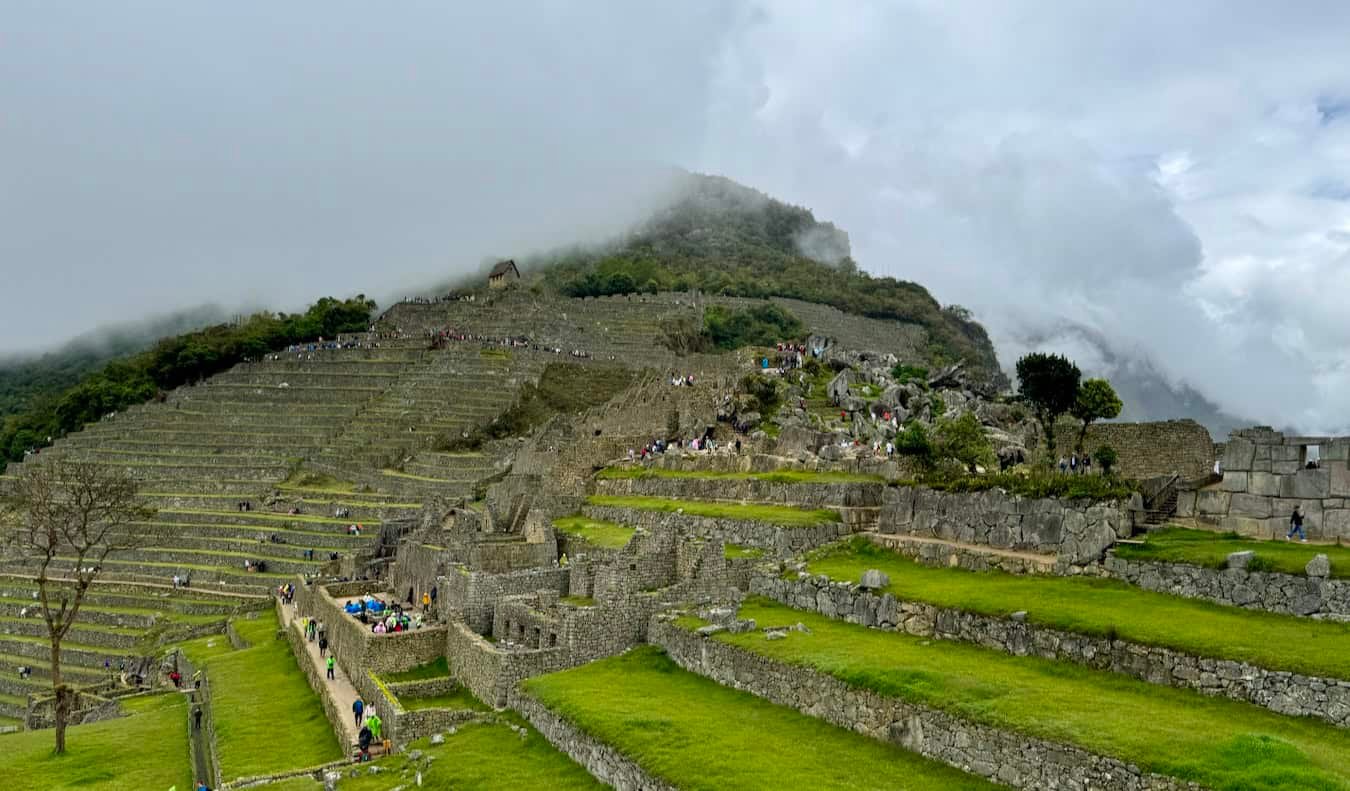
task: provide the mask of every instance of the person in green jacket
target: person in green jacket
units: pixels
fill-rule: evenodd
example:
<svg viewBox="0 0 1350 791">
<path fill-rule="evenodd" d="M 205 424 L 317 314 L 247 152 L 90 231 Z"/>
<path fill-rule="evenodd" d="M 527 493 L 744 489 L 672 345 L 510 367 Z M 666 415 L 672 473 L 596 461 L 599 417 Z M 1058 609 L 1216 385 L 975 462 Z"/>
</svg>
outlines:
<svg viewBox="0 0 1350 791">
<path fill-rule="evenodd" d="M 370 730 L 375 741 L 380 741 L 382 737 L 382 721 L 376 711 L 372 710 L 366 720 L 366 725 Z"/>
<path fill-rule="evenodd" d="M 330 654 L 326 660 L 327 680 L 335 680 L 335 674 L 334 670 L 335 666 L 335 662 L 334 657 Z"/>
</svg>

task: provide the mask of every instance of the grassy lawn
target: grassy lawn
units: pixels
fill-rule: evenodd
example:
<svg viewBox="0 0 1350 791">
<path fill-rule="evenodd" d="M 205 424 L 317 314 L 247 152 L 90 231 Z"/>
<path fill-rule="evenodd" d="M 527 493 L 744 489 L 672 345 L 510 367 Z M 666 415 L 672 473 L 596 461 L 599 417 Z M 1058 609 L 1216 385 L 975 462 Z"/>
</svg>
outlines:
<svg viewBox="0 0 1350 791">
<path fill-rule="evenodd" d="M 762 624 L 803 622 L 811 633 L 789 632 L 785 639 L 767 642 L 759 632 L 713 637 L 775 660 L 813 668 L 861 689 L 944 710 L 969 720 L 1083 748 L 1134 763 L 1147 770 L 1192 781 L 1220 791 L 1254 791 L 1258 789 L 1350 789 L 1350 731 L 1312 720 L 1285 717 L 1255 706 L 1154 685 L 1114 674 L 1032 657 L 1016 657 L 962 643 L 930 640 L 848 624 L 753 598 L 742 607 L 741 614 Z M 696 626 L 698 619 L 687 619 L 681 625 Z"/>
<path fill-rule="evenodd" d="M 603 479 L 635 479 L 680 478 L 715 480 L 761 480 L 779 483 L 884 483 L 885 479 L 881 476 L 846 472 L 820 471 L 782 470 L 770 472 L 723 472 L 708 470 L 680 470 L 635 466 L 620 466 L 603 469 L 596 477 Z"/>
<path fill-rule="evenodd" d="M 400 672 L 381 675 L 380 678 L 385 684 L 443 678 L 450 675 L 447 658 L 443 656 L 428 663 Z"/>
<path fill-rule="evenodd" d="M 437 708 L 441 709 L 462 710 L 489 711 L 491 708 L 482 703 L 466 689 L 460 687 L 453 692 L 442 695 L 426 697 L 411 697 L 399 696 L 399 702 L 405 710 L 413 710 Z"/>
<path fill-rule="evenodd" d="M 617 549 L 626 545 L 634 533 L 635 529 L 611 521 L 591 519 L 581 514 L 576 514 L 571 516 L 556 519 L 552 522 L 556 529 L 583 539 L 599 547 Z"/>
<path fill-rule="evenodd" d="M 871 789 L 993 789 L 992 785 L 899 748 L 836 727 L 680 669 L 657 648 L 645 647 L 570 670 L 525 681 L 526 689 L 555 712 L 589 734 L 615 748 L 649 772 L 683 789 L 858 789 L 862 783 Z"/>
<path fill-rule="evenodd" d="M 559 599 L 560 602 L 574 606 L 581 607 L 595 606 L 595 601 L 592 597 L 577 595 L 569 595 Z"/>
<path fill-rule="evenodd" d="M 1254 550 L 1258 570 L 1283 572 L 1303 576 L 1308 561 L 1318 554 L 1326 554 L 1331 562 L 1331 577 L 1350 578 L 1350 547 L 1337 545 L 1305 544 L 1296 542 L 1268 541 L 1247 538 L 1234 534 L 1176 527 L 1169 527 L 1148 534 L 1143 545 L 1118 545 L 1115 550 L 1116 556 L 1127 560 L 1183 563 L 1211 568 L 1223 568 L 1229 553 Z"/>
<path fill-rule="evenodd" d="M 192 777 L 188 743 L 186 701 L 180 694 L 168 694 L 128 699 L 123 704 L 128 717 L 70 728 L 67 733 L 67 753 L 58 757 L 52 754 L 53 730 L 40 730 L 9 735 L 0 740 L 0 772 L 9 791 L 52 791 L 56 789 L 143 789 L 162 791 L 175 785 L 181 790 L 191 788 Z"/>
<path fill-rule="evenodd" d="M 890 575 L 891 583 L 885 590 L 902 600 L 919 601 L 997 617 L 1024 609 L 1030 622 L 1063 630 L 1101 636 L 1113 635 L 1134 642 L 1168 647 L 1195 655 L 1246 661 L 1268 668 L 1350 680 L 1350 624 L 1295 617 L 1230 607 L 1142 590 L 1119 581 L 1090 577 L 1027 576 L 926 567 L 859 537 L 841 545 L 822 549 L 809 558 L 808 571 L 856 583 L 865 569 L 876 568 Z"/>
<path fill-rule="evenodd" d="M 426 740 L 420 740 L 408 746 L 436 759 L 422 773 L 421 790 L 426 791 L 459 791 L 463 789 L 483 789 L 507 791 L 595 791 L 606 788 L 531 728 L 524 740 L 503 723 L 463 725 L 441 745 L 433 746 Z M 401 771 L 404 766 L 414 766 L 405 753 L 376 760 L 373 764 L 386 770 L 377 774 L 362 773 L 356 779 L 344 774 L 337 784 L 338 791 L 389 791 L 395 788 L 413 788 L 414 784 Z M 323 784 L 304 778 L 260 787 L 262 791 L 322 791 Z"/>
<path fill-rule="evenodd" d="M 234 628 L 252 647 L 215 656 L 206 663 L 207 675 L 210 680 L 219 759 L 225 779 L 311 766 L 344 757 L 319 700 L 295 661 L 286 640 L 276 636 L 278 625 L 274 610 L 268 609 L 255 620 L 236 619 Z"/>
<path fill-rule="evenodd" d="M 594 495 L 588 497 L 587 502 L 592 505 L 670 512 L 683 511 L 685 515 L 765 522 L 788 527 L 806 527 L 828 522 L 840 522 L 841 518 L 837 511 L 826 509 L 809 509 L 763 504 L 745 504 L 684 500 L 654 497 Z"/>
</svg>

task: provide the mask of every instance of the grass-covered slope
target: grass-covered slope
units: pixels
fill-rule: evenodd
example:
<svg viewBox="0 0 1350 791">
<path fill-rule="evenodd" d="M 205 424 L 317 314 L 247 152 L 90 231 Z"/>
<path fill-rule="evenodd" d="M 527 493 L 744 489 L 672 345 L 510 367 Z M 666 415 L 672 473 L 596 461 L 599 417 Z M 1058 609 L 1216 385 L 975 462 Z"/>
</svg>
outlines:
<svg viewBox="0 0 1350 791">
<path fill-rule="evenodd" d="M 965 358 L 971 367 L 995 378 L 1001 377 L 992 345 L 984 328 L 959 306 L 942 306 L 920 284 L 888 277 L 874 277 L 858 269 L 851 259 L 847 235 L 829 223 L 818 222 L 809 209 L 788 205 L 722 177 L 682 173 L 674 190 L 678 198 L 623 239 L 600 251 L 574 251 L 529 262 L 527 276 L 570 296 L 594 296 L 620 293 L 699 289 L 707 293 L 747 297 L 788 297 L 828 305 L 856 314 L 922 326 L 929 335 L 929 356 L 934 364 Z"/>
<path fill-rule="evenodd" d="M 72 727 L 67 734 L 67 752 L 59 757 L 53 754 L 53 730 L 41 730 L 0 737 L 0 774 L 8 791 L 57 791 L 63 789 L 148 789 L 191 788 L 191 763 L 189 758 L 187 700 L 180 694 L 167 693 L 158 695 L 126 699 L 122 704 L 127 717 Z"/>
<path fill-rule="evenodd" d="M 526 691 L 581 730 L 611 746 L 650 773 L 681 789 L 903 789 L 910 791 L 945 789 L 993 789 L 994 785 L 891 745 L 886 745 L 684 671 L 657 649 L 645 646 L 619 656 L 525 682 Z"/>
<path fill-rule="evenodd" d="M 1117 557 L 1130 560 L 1189 564 L 1209 568 L 1223 568 L 1230 553 L 1253 550 L 1255 555 L 1248 569 L 1303 575 L 1307 564 L 1316 554 L 1326 554 L 1331 564 L 1331 577 L 1350 578 L 1350 547 L 1337 545 L 1292 543 L 1245 538 L 1235 534 L 1176 527 L 1171 527 L 1149 533 L 1141 545 L 1119 545 L 1115 551 Z"/>
</svg>

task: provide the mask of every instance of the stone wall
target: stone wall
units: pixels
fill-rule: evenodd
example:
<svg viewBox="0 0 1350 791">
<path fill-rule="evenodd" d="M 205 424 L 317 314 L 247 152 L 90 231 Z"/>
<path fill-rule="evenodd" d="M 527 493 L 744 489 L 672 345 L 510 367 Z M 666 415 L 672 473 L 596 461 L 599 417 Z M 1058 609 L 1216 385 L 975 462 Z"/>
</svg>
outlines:
<svg viewBox="0 0 1350 791">
<path fill-rule="evenodd" d="M 583 510 L 588 516 L 655 531 L 671 532 L 760 549 L 784 557 L 802 552 L 845 537 L 853 531 L 849 522 L 829 522 L 803 527 L 785 527 L 764 522 L 693 516 L 687 514 L 605 506 L 588 506 Z"/>
<path fill-rule="evenodd" d="M 679 666 L 721 683 L 845 728 L 1016 788 L 1096 788 L 1129 790 L 1199 788 L 1176 779 L 1143 773 L 1121 761 L 1088 752 L 1080 748 L 968 722 L 938 710 L 912 704 L 852 686 L 811 669 L 786 664 L 688 631 L 660 619 L 648 627 L 652 642 L 663 647 Z"/>
<path fill-rule="evenodd" d="M 1343 619 L 1350 618 L 1350 581 L 1309 577 L 1270 572 L 1250 572 L 1243 569 L 1212 569 L 1183 564 L 1138 562 L 1118 558 L 1111 554 L 1101 564 L 1099 573 L 1145 589 L 1191 598 L 1203 599 L 1220 604 L 1302 616 L 1327 616 Z"/>
<path fill-rule="evenodd" d="M 334 590 L 341 596 L 352 596 L 367 592 L 383 594 L 386 599 L 391 597 L 376 583 L 365 583 L 364 586 L 347 584 L 342 586 L 306 586 L 303 592 L 297 587 L 296 605 L 300 614 L 315 618 L 324 624 L 332 652 L 347 674 L 353 678 L 368 671 L 379 673 L 399 672 L 432 661 L 442 655 L 446 629 L 442 626 L 432 626 L 412 631 L 379 635 L 343 610 L 328 590 Z"/>
<path fill-rule="evenodd" d="M 1058 630 L 1007 617 L 994 617 L 918 602 L 901 601 L 889 594 L 876 595 L 850 582 L 832 581 L 822 576 L 788 581 L 775 576 L 759 576 L 751 580 L 751 591 L 795 608 L 878 629 L 971 643 L 1020 656 L 1033 656 L 1077 663 L 1094 669 L 1124 674 L 1152 683 L 1188 689 L 1263 706 L 1290 716 L 1314 716 L 1340 726 L 1350 725 L 1350 681 L 1269 670 L 1249 663 L 1195 656 L 1166 648 Z"/>
<path fill-rule="evenodd" d="M 1305 518 L 1304 525 L 1310 540 L 1350 539 L 1350 438 L 1288 436 L 1264 427 L 1233 431 L 1221 457 L 1223 481 L 1198 492 L 1194 500 L 1178 510 L 1182 514 L 1248 536 L 1267 539 L 1284 537 L 1295 505 L 1302 506 Z M 1307 469 L 1312 445 L 1321 449 L 1317 469 Z"/>
<path fill-rule="evenodd" d="M 481 634 L 490 634 L 497 600 L 507 596 L 529 594 L 544 590 L 563 595 L 567 592 L 568 569 L 562 568 L 545 568 L 498 574 L 470 571 L 461 565 L 451 566 L 450 572 L 441 584 L 439 605 L 455 613 L 475 631 Z"/>
<path fill-rule="evenodd" d="M 590 737 L 523 691 L 515 688 L 510 694 L 508 705 L 527 719 L 536 730 L 555 747 L 578 763 L 601 782 L 621 791 L 676 791 L 675 787 L 652 776 L 624 755 L 606 744 Z"/>
<path fill-rule="evenodd" d="M 920 487 L 887 487 L 884 492 L 879 529 L 881 533 L 897 533 L 1012 550 L 1056 554 L 1061 565 L 1081 565 L 1097 561 L 1118 538 L 1127 538 L 1132 532 L 1131 514 L 1122 504 L 1023 498 L 996 490 L 968 493 L 947 493 Z"/>
<path fill-rule="evenodd" d="M 1111 445 L 1120 457 L 1114 470 L 1127 478 L 1142 479 L 1179 474 L 1184 481 L 1202 478 L 1212 471 L 1216 457 L 1212 438 L 1206 428 L 1190 419 L 1150 422 L 1095 423 L 1089 428 L 1083 447 L 1090 453 L 1103 445 Z M 1067 455 L 1076 440 L 1081 422 L 1066 418 L 1056 423 L 1056 436 L 1061 455 Z"/>
<path fill-rule="evenodd" d="M 530 650 L 504 650 L 486 640 L 465 624 L 453 623 L 448 630 L 445 651 L 454 677 L 479 699 L 491 706 L 499 708 L 506 705 L 508 694 L 515 685 L 525 678 L 565 669 L 568 665 L 566 652 L 562 648 Z"/>
<path fill-rule="evenodd" d="M 630 495 L 713 501 L 748 501 L 815 508 L 876 508 L 881 506 L 885 483 L 787 483 L 758 479 L 740 479 L 654 477 L 650 478 L 630 478 L 598 479 L 595 483 L 597 493 L 608 495 Z"/>
<path fill-rule="evenodd" d="M 350 711 L 342 711 L 333 698 L 331 688 L 319 666 L 310 659 L 305 642 L 300 630 L 297 626 L 283 630 L 297 664 L 306 677 L 311 688 L 321 701 L 325 714 L 336 734 L 344 734 L 344 724 L 351 715 Z M 352 745 L 340 744 L 345 755 Z M 214 730 L 210 736 L 214 745 Z"/>
</svg>

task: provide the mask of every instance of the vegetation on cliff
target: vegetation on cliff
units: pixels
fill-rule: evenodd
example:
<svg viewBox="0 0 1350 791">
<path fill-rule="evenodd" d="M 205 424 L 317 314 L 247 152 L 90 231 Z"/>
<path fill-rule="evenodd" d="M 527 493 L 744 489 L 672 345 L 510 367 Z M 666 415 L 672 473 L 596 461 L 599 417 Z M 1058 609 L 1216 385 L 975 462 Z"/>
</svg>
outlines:
<svg viewBox="0 0 1350 791">
<path fill-rule="evenodd" d="M 258 313 L 239 323 L 222 324 L 160 340 L 149 349 L 133 355 L 116 358 L 80 378 L 75 384 L 32 400 L 23 411 L 7 416 L 0 430 L 0 456 L 10 460 L 20 460 L 27 449 L 46 445 L 48 436 L 54 438 L 118 410 L 150 400 L 171 389 L 219 373 L 244 360 L 258 357 L 291 344 L 334 337 L 339 333 L 366 330 L 376 303 L 360 295 L 344 301 L 325 296 L 300 314 Z M 31 375 L 40 377 L 45 369 L 37 367 Z"/>
</svg>

